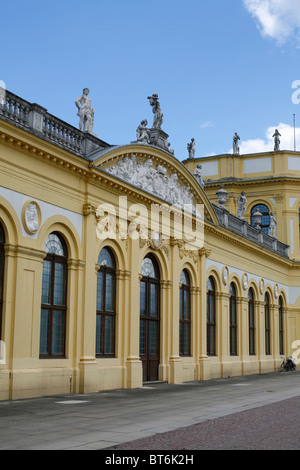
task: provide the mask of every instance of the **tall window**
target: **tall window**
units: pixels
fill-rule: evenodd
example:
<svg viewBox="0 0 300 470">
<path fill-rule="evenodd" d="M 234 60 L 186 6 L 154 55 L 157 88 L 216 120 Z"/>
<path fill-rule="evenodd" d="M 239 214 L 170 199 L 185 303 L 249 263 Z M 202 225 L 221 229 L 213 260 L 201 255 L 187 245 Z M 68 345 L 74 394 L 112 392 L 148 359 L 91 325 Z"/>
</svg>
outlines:
<svg viewBox="0 0 300 470">
<path fill-rule="evenodd" d="M 237 312 L 236 293 L 236 289 L 234 284 L 232 283 L 230 286 L 229 290 L 230 298 L 229 312 L 230 330 L 230 354 L 233 355 L 237 355 Z"/>
<path fill-rule="evenodd" d="M 3 298 L 4 278 L 4 254 L 5 256 L 4 250 L 5 240 L 4 231 L 0 223 L 0 341 L 2 338 L 2 318 L 3 302 Z"/>
<path fill-rule="evenodd" d="M 143 259 L 141 270 L 142 278 L 140 284 L 140 357 L 142 361 L 143 371 L 143 382 L 158 380 L 159 375 L 158 372 L 160 357 L 160 276 L 159 267 L 155 257 L 150 254 Z"/>
<path fill-rule="evenodd" d="M 267 292 L 265 295 L 265 343 L 265 352 L 266 356 L 271 354 L 270 337 L 271 332 L 270 313 L 270 302 L 269 295 Z"/>
<path fill-rule="evenodd" d="M 67 248 L 60 234 L 53 232 L 47 238 L 44 249 L 48 253 L 43 264 L 42 289 L 41 321 L 40 332 L 40 358 L 58 358 L 65 357 L 65 344 L 66 322 L 67 300 Z"/>
<path fill-rule="evenodd" d="M 179 354 L 182 356 L 189 356 L 191 353 L 191 317 L 190 294 L 190 281 L 188 273 L 186 270 L 182 270 L 180 277 L 180 285 L 181 283 L 180 292 L 179 319 Z"/>
<path fill-rule="evenodd" d="M 254 299 L 254 295 L 253 290 L 251 287 L 248 292 L 248 311 L 249 331 L 249 355 L 255 355 L 255 318 Z"/>
<path fill-rule="evenodd" d="M 262 215 L 262 229 L 267 235 L 269 232 L 270 220 L 270 216 L 269 209 L 266 205 L 262 204 L 257 204 L 259 205 L 254 206 L 251 211 L 251 225 L 255 226 L 254 219 L 254 215 L 258 210 Z"/>
<path fill-rule="evenodd" d="M 279 352 L 282 356 L 284 353 L 284 318 L 283 301 L 281 295 L 279 298 Z"/>
<path fill-rule="evenodd" d="M 216 344 L 215 340 L 216 336 L 216 310 L 215 287 L 215 283 L 212 277 L 209 277 L 207 284 L 207 355 L 211 356 L 216 355 Z"/>
<path fill-rule="evenodd" d="M 101 265 L 97 275 L 97 307 L 96 330 L 96 357 L 113 357 L 115 354 L 115 333 L 116 311 L 116 265 L 114 256 L 109 248 L 106 247 L 101 250 L 98 260 L 98 264 Z"/>
</svg>

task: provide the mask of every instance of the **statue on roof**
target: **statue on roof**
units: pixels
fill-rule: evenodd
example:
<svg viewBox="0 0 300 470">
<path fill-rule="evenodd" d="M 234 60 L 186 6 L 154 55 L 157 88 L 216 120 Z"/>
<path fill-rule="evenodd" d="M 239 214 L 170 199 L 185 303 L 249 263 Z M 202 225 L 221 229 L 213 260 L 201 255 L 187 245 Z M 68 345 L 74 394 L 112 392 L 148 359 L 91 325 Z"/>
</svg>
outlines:
<svg viewBox="0 0 300 470">
<path fill-rule="evenodd" d="M 163 120 L 163 115 L 161 111 L 160 105 L 158 101 L 158 96 L 157 94 L 153 94 L 153 95 L 148 97 L 154 116 L 153 124 L 152 128 L 155 129 L 161 129 L 161 127 Z"/>
<path fill-rule="evenodd" d="M 274 139 L 274 151 L 280 151 L 280 139 L 281 135 L 278 130 L 279 129 L 275 129 L 275 132 L 273 136 L 272 136 Z"/>
<path fill-rule="evenodd" d="M 240 139 L 239 135 L 236 133 L 235 132 L 233 139 L 233 154 L 235 155 L 239 155 L 240 153 L 240 149 L 238 145 L 238 142 Z"/>
<path fill-rule="evenodd" d="M 75 103 L 78 109 L 77 115 L 78 115 L 80 119 L 79 124 L 79 129 L 83 131 L 88 133 L 93 134 L 94 118 L 94 110 L 91 105 L 91 99 L 88 97 L 89 91 L 88 87 L 83 89 L 83 94 L 76 99 Z"/>
<path fill-rule="evenodd" d="M 204 189 L 205 185 L 205 183 L 202 178 L 202 165 L 198 164 L 195 170 L 193 175 L 195 178 L 197 182 L 198 182 L 202 189 Z"/>
<path fill-rule="evenodd" d="M 138 127 L 136 132 L 137 134 L 137 141 L 141 143 L 148 144 L 150 143 L 150 130 L 148 129 L 147 128 L 148 121 L 146 119 L 142 121 Z"/>
<path fill-rule="evenodd" d="M 188 153 L 189 155 L 189 159 L 194 159 L 195 157 L 195 140 L 196 139 L 192 138 L 190 143 L 187 144 Z"/>
<path fill-rule="evenodd" d="M 238 206 L 237 217 L 242 220 L 244 220 L 244 215 L 246 211 L 246 207 L 247 201 L 244 190 L 242 191 L 238 199 Z"/>
<path fill-rule="evenodd" d="M 270 215 L 270 224 L 268 232 L 269 232 L 269 235 L 276 238 L 277 224 L 277 222 L 274 216 L 274 212 L 271 212 Z"/>
</svg>

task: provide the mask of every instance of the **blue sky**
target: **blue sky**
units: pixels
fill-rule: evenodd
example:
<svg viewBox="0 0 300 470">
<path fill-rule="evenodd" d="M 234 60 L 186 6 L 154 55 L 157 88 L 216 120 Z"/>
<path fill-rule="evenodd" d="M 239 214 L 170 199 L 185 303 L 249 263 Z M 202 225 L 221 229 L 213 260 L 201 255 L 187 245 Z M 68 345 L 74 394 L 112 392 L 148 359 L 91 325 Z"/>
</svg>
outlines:
<svg viewBox="0 0 300 470">
<path fill-rule="evenodd" d="M 149 2 L 133 0 L 54 0 L 47 2 L 34 0 L 6 2 L 2 0 L 0 33 L 2 42 L 0 78 L 9 90 L 29 101 L 38 103 L 63 120 L 78 127 L 75 102 L 84 87 L 90 88 L 90 95 L 95 112 L 95 134 L 110 144 L 127 144 L 136 139 L 136 127 L 145 118 L 151 127 L 153 117 L 147 96 L 158 93 L 164 118 L 163 130 L 169 134 L 169 141 L 179 161 L 187 158 L 187 142 L 195 137 L 197 157 L 230 152 L 233 134 L 238 131 L 242 153 L 272 150 L 272 132 L 279 126 L 282 136 L 282 148 L 293 149 L 293 113 L 300 127 L 300 105 L 292 103 L 292 83 L 300 78 L 300 42 L 299 38 L 300 0 L 153 0 Z M 297 125 L 297 144 L 300 151 L 300 130 Z"/>
</svg>

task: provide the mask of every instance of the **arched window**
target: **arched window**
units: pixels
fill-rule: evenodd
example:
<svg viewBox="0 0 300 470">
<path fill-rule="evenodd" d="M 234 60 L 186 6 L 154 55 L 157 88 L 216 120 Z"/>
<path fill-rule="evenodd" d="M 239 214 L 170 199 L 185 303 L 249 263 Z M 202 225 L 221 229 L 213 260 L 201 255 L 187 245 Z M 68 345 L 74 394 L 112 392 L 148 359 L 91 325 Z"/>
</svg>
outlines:
<svg viewBox="0 0 300 470">
<path fill-rule="evenodd" d="M 270 313 L 270 300 L 269 295 L 267 292 L 264 299 L 265 301 L 265 352 L 266 356 L 271 354 L 271 345 L 270 341 L 271 337 L 271 332 Z"/>
<path fill-rule="evenodd" d="M 2 338 L 2 319 L 3 303 L 3 299 L 4 279 L 4 265 L 5 251 L 4 253 L 5 238 L 4 231 L 0 223 L 0 341 Z"/>
<path fill-rule="evenodd" d="M 254 299 L 254 295 L 253 290 L 251 287 L 248 292 L 248 306 L 249 336 L 249 355 L 255 355 L 255 318 Z"/>
<path fill-rule="evenodd" d="M 216 336 L 216 305 L 215 292 L 216 292 L 214 279 L 210 276 L 207 282 L 207 355 L 211 356 L 216 355 L 216 340 L 215 342 Z"/>
<path fill-rule="evenodd" d="M 254 215 L 257 211 L 261 213 L 262 215 L 262 230 L 267 234 L 269 233 L 270 219 L 270 214 L 269 209 L 266 205 L 262 204 L 257 204 L 259 205 L 254 206 L 251 211 L 251 225 L 253 226 L 255 225 L 254 220 Z"/>
<path fill-rule="evenodd" d="M 150 254 L 143 259 L 141 270 L 142 278 L 140 284 L 140 355 L 143 367 L 143 382 L 158 380 L 158 369 L 160 358 L 160 277 L 159 268 L 155 257 Z"/>
<path fill-rule="evenodd" d="M 282 356 L 284 353 L 284 306 L 282 297 L 280 295 L 279 300 L 279 352 Z"/>
<path fill-rule="evenodd" d="M 191 352 L 191 316 L 190 293 L 190 281 L 188 272 L 186 270 L 182 270 L 180 277 L 180 293 L 179 316 L 179 354 L 182 356 L 190 356 Z"/>
<path fill-rule="evenodd" d="M 230 355 L 237 355 L 237 312 L 236 293 L 236 289 L 234 284 L 233 282 L 230 286 L 229 290 L 230 298 L 229 312 L 230 334 Z"/>
<path fill-rule="evenodd" d="M 53 232 L 48 237 L 45 243 L 44 250 L 48 253 L 43 264 L 42 289 L 41 321 L 40 330 L 40 358 L 48 358 L 65 357 L 66 312 L 67 310 L 67 249 L 64 241 L 60 234 Z"/>
<path fill-rule="evenodd" d="M 109 248 L 106 247 L 102 249 L 98 258 L 98 263 L 100 266 L 97 276 L 97 300 L 96 333 L 96 357 L 113 357 L 115 354 L 115 330 L 116 308 L 116 265 L 114 256 L 112 252 Z"/>
</svg>

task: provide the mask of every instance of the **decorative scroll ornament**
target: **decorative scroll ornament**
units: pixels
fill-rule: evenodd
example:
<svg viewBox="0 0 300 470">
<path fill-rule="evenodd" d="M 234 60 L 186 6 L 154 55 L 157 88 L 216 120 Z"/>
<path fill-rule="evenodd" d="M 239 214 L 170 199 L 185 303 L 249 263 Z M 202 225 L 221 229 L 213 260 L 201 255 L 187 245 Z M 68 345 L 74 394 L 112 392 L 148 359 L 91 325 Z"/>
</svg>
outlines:
<svg viewBox="0 0 300 470">
<path fill-rule="evenodd" d="M 190 190 L 190 186 L 180 186 L 177 173 L 175 172 L 168 176 L 167 174 L 167 170 L 163 165 L 159 165 L 154 169 L 151 157 L 144 162 L 138 161 L 137 162 L 135 154 L 129 157 L 125 157 L 117 162 L 117 164 L 105 170 L 109 173 L 143 190 L 153 194 L 164 200 L 183 209 L 185 205 L 191 205 L 194 209 L 193 199 L 193 195 Z"/>
</svg>

